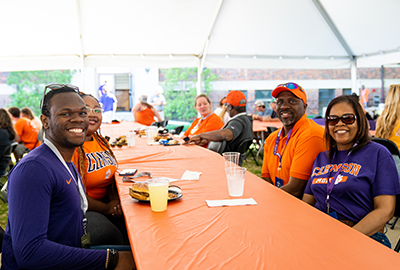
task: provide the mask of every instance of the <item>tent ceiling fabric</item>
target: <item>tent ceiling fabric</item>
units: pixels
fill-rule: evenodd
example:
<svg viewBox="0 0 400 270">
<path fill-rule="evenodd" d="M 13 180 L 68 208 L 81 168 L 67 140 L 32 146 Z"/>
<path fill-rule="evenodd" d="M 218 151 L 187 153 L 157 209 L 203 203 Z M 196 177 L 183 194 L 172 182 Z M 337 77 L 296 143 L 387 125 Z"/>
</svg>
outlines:
<svg viewBox="0 0 400 270">
<path fill-rule="evenodd" d="M 198 66 L 204 54 L 204 67 L 217 68 L 349 68 L 352 59 L 318 9 L 318 3 L 322 6 L 357 60 L 357 67 L 372 67 L 384 64 L 400 63 L 400 22 L 397 14 L 400 9 L 400 1 L 396 0 L 247 0 L 159 0 L 143 1 L 121 0 L 117 1 L 99 0 L 0 0 L 3 12 L 0 21 L 2 28 L 2 41 L 0 45 L 0 71 L 47 69 L 78 69 L 82 67 L 179 67 Z M 80 58 L 83 53 L 84 61 Z"/>
</svg>

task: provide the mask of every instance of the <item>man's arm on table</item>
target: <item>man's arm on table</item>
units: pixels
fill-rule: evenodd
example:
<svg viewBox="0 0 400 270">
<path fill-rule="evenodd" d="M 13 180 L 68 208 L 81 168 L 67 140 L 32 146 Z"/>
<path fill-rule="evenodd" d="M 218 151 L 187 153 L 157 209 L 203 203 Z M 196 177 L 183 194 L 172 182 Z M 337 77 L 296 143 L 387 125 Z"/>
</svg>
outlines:
<svg viewBox="0 0 400 270">
<path fill-rule="evenodd" d="M 216 141 L 214 142 L 223 141 L 228 141 L 232 140 L 234 136 L 232 131 L 229 129 L 223 129 L 221 130 L 213 131 L 199 134 L 192 137 L 190 139 L 188 142 L 190 144 L 203 145 L 209 142 L 210 141 Z"/>
<path fill-rule="evenodd" d="M 289 180 L 288 184 L 285 185 L 281 187 L 281 189 L 300 199 L 302 198 L 304 191 L 305 188 L 307 184 L 307 181 L 305 180 L 300 179 L 292 177 L 290 177 Z M 272 180 L 268 177 L 263 177 L 263 179 L 272 184 L 273 184 Z"/>
</svg>

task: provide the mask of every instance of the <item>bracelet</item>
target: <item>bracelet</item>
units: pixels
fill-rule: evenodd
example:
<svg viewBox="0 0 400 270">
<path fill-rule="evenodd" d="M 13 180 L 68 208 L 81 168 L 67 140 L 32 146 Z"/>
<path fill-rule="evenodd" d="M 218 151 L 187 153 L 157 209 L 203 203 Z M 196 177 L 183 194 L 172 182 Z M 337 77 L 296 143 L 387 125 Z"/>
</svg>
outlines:
<svg viewBox="0 0 400 270">
<path fill-rule="evenodd" d="M 111 249 L 107 249 L 108 253 L 106 253 L 110 256 L 108 256 L 108 260 L 106 262 L 106 270 L 114 270 L 117 265 L 119 257 L 119 254 L 117 250 Z"/>
<path fill-rule="evenodd" d="M 107 255 L 106 259 L 105 268 L 106 270 L 108 268 L 109 258 L 109 249 L 107 249 Z"/>
</svg>

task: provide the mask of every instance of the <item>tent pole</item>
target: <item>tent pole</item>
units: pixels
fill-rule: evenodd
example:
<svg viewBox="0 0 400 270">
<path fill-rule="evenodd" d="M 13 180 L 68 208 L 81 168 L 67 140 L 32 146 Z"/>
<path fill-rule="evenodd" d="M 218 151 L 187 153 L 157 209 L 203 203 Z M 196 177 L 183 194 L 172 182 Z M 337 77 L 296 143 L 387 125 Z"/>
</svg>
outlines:
<svg viewBox="0 0 400 270">
<path fill-rule="evenodd" d="M 82 33 L 82 24 L 81 15 L 80 0 L 76 0 L 76 4 L 78 23 L 78 31 L 80 43 L 80 51 L 81 49 L 80 56 L 80 60 L 81 78 L 81 89 L 84 93 L 85 91 L 85 58 L 83 46 Z"/>
<path fill-rule="evenodd" d="M 198 60 L 198 64 L 197 75 L 197 85 L 196 83 L 197 91 L 197 95 L 201 94 L 202 90 L 201 88 L 202 82 L 201 78 L 202 72 L 202 62 L 199 58 Z"/>
<path fill-rule="evenodd" d="M 358 93 L 356 94 L 360 95 L 359 90 L 357 86 L 357 63 L 355 58 L 351 60 L 351 71 L 352 89 L 352 93 Z"/>
</svg>

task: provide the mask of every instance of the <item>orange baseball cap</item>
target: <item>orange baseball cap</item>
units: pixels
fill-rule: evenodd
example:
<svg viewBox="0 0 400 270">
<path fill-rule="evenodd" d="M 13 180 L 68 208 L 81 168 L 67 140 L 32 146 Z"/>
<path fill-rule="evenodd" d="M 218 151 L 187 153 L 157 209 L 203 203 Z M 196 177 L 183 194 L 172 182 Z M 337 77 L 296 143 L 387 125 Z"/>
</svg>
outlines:
<svg viewBox="0 0 400 270">
<path fill-rule="evenodd" d="M 295 83 L 289 82 L 290 83 L 281 84 L 276 87 L 272 92 L 272 95 L 275 99 L 281 92 L 286 91 L 288 91 L 292 93 L 297 97 L 302 100 L 303 100 L 304 103 L 307 103 L 307 98 L 306 93 L 303 88 L 299 85 Z"/>
<path fill-rule="evenodd" d="M 241 107 L 246 106 L 247 103 L 246 98 L 243 92 L 236 90 L 229 92 L 226 98 L 226 102 L 233 106 L 237 107 Z"/>
</svg>

